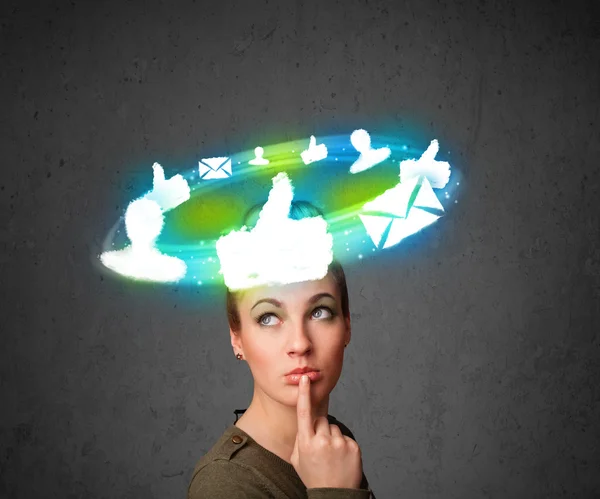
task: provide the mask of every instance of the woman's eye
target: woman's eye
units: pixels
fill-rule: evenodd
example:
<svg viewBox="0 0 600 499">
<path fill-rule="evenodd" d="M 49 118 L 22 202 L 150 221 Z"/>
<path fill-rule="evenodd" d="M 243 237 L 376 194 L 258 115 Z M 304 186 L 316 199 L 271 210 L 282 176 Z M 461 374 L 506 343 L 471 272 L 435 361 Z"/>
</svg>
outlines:
<svg viewBox="0 0 600 499">
<path fill-rule="evenodd" d="M 267 326 L 275 325 L 273 321 L 269 321 L 268 319 L 277 317 L 275 315 L 271 313 L 266 313 L 268 314 L 263 314 L 258 320 L 259 324 Z"/>
<path fill-rule="evenodd" d="M 329 318 L 333 316 L 333 315 L 332 311 L 327 307 L 324 306 L 316 308 L 313 312 L 313 317 L 318 318 L 316 319 Z M 329 316 L 325 315 L 324 317 L 323 312 L 324 310 Z"/>
</svg>

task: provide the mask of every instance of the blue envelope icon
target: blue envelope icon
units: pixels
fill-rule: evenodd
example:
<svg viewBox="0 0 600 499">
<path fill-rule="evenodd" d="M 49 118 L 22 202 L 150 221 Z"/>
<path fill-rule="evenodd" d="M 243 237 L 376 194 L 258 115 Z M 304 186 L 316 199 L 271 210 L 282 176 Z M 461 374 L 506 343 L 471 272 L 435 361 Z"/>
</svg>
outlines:
<svg viewBox="0 0 600 499">
<path fill-rule="evenodd" d="M 203 179 L 207 180 L 210 179 L 218 179 L 229 178 L 232 174 L 232 168 L 231 159 L 227 157 L 216 157 L 214 158 L 204 158 L 199 161 L 199 176 Z"/>
<path fill-rule="evenodd" d="M 444 209 L 434 192 L 426 176 L 412 178 L 389 189 L 373 200 L 364 204 L 363 209 L 359 216 L 368 234 L 371 238 L 377 249 L 384 249 L 396 245 L 405 238 L 417 232 L 434 222 L 443 215 Z"/>
</svg>

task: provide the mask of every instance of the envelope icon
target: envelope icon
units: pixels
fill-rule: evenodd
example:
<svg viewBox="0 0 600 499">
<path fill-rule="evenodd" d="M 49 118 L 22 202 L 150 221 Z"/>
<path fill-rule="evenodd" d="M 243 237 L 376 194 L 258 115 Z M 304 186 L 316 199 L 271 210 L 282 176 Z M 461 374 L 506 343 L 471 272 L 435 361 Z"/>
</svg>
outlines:
<svg viewBox="0 0 600 499">
<path fill-rule="evenodd" d="M 199 161 L 199 176 L 203 179 L 218 179 L 229 178 L 232 174 L 232 168 L 231 159 L 227 157 L 216 157 L 214 158 L 204 158 Z"/>
<path fill-rule="evenodd" d="M 379 249 L 384 249 L 396 245 L 405 238 L 417 232 L 434 222 L 443 215 L 444 209 L 434 192 L 426 176 L 414 177 L 403 183 L 398 184 L 363 206 L 363 211 L 359 216 L 374 244 Z"/>
</svg>

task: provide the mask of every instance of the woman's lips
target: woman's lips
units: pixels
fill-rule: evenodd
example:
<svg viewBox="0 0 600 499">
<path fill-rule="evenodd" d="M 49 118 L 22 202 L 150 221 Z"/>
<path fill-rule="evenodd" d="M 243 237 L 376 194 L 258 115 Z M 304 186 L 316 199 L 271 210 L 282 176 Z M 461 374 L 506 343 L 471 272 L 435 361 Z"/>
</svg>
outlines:
<svg viewBox="0 0 600 499">
<path fill-rule="evenodd" d="M 322 375 L 320 371 L 311 371 L 311 372 L 292 374 L 285 375 L 285 379 L 287 383 L 295 385 L 299 384 L 302 376 L 307 375 L 310 379 L 311 383 L 312 383 L 321 379 Z"/>
</svg>

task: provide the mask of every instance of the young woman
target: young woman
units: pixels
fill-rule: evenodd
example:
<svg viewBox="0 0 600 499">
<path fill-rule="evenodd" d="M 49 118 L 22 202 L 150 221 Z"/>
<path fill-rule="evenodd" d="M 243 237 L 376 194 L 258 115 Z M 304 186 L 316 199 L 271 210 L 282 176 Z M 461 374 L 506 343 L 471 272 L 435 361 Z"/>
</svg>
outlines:
<svg viewBox="0 0 600 499">
<path fill-rule="evenodd" d="M 328 413 L 329 397 L 341 374 L 345 349 L 351 338 L 349 303 L 344 272 L 339 262 L 332 260 L 327 275 L 321 279 L 274 286 L 263 286 L 234 292 L 227 290 L 226 302 L 231 342 L 236 357 L 247 362 L 254 380 L 254 393 L 251 403 L 240 419 L 230 426 L 196 466 L 188 490 L 188 499 L 225 499 L 242 498 L 375 499 L 363 472 L 360 449 L 349 429 Z M 289 217 L 296 220 L 323 215 L 317 208 L 307 202 L 292 202 Z M 262 205 L 256 205 L 247 214 L 244 224 L 249 227 L 255 223 Z M 301 374 L 287 374 L 300 368 L 308 368 L 310 380 L 305 384 L 301 383 Z"/>
</svg>

